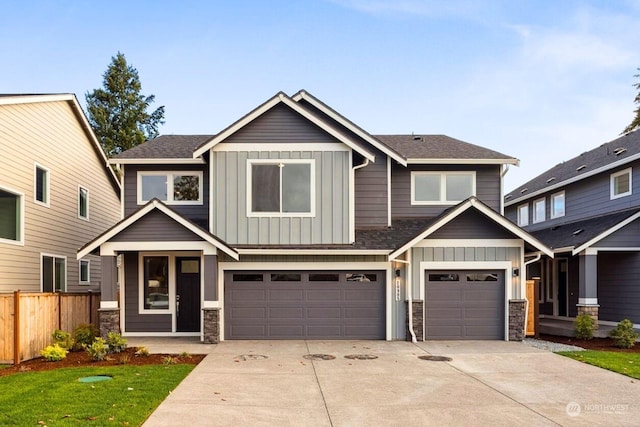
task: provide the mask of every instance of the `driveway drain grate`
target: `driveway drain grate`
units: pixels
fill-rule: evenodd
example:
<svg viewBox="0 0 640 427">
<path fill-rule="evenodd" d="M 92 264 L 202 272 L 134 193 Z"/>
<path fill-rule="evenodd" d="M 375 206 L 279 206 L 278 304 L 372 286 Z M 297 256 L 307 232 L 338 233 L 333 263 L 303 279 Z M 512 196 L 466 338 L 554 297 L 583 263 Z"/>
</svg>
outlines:
<svg viewBox="0 0 640 427">
<path fill-rule="evenodd" d="M 335 359 L 335 356 L 327 354 L 307 354 L 302 357 L 308 360 L 331 360 Z"/>
<path fill-rule="evenodd" d="M 264 355 L 256 354 L 244 354 L 242 355 L 236 356 L 237 361 L 238 360 L 244 361 L 255 360 L 261 360 L 268 359 L 268 356 Z"/>
<path fill-rule="evenodd" d="M 352 355 L 348 355 L 344 356 L 345 358 L 353 360 L 373 360 L 378 358 L 378 356 L 370 354 L 350 354 Z"/>
<path fill-rule="evenodd" d="M 433 361 L 452 361 L 452 358 L 444 356 L 424 355 L 422 356 L 418 356 L 418 358 L 422 360 Z"/>
</svg>

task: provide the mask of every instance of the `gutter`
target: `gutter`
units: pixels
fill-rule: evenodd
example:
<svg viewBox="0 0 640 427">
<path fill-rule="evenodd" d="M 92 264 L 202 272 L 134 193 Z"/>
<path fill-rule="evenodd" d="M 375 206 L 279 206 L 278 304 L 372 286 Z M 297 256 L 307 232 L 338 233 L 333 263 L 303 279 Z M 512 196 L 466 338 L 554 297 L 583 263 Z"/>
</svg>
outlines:
<svg viewBox="0 0 640 427">
<path fill-rule="evenodd" d="M 525 287 L 525 292 L 522 299 L 526 300 L 525 310 L 524 329 L 524 335 L 526 338 L 526 326 L 528 322 L 528 309 L 530 303 L 526 296 L 526 285 Z M 526 274 L 528 265 L 538 261 L 541 259 L 542 254 L 539 251 L 534 258 L 530 260 L 525 262 L 523 266 L 524 267 L 525 285 L 526 283 Z M 535 334 L 536 338 L 538 333 L 536 330 Z M 535 320 L 534 318 L 534 322 L 537 323 Z M 522 278 L 522 271 L 521 276 Z M 534 294 L 535 296 L 535 291 Z"/>
<path fill-rule="evenodd" d="M 410 277 L 411 277 L 410 269 L 411 264 L 409 260 L 409 251 L 405 252 L 407 260 L 395 259 L 393 262 L 401 263 L 406 265 L 405 290 L 407 297 L 408 330 L 411 336 L 411 343 L 417 343 L 417 340 L 413 325 L 412 294 L 411 283 Z"/>
<path fill-rule="evenodd" d="M 504 195 L 503 197 L 504 191 L 504 178 L 507 173 L 509 170 L 510 165 L 508 164 L 504 164 L 504 168 L 501 172 L 500 177 L 500 196 L 501 194 L 500 201 L 500 213 L 503 217 L 504 215 Z"/>
</svg>

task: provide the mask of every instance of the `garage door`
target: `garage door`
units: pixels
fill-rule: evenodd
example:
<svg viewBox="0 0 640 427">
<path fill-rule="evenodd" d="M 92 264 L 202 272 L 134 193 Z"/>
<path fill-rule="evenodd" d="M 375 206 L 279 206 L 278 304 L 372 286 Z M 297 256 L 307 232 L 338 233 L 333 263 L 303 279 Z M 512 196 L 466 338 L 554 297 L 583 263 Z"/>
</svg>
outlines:
<svg viewBox="0 0 640 427">
<path fill-rule="evenodd" d="M 225 273 L 225 339 L 385 339 L 385 271 L 357 271 L 321 272 L 279 271 L 259 272 L 234 271 Z"/>
<path fill-rule="evenodd" d="M 504 339 L 505 294 L 504 281 L 504 272 L 500 271 L 426 271 L 425 313 L 425 334 L 427 339 Z"/>
</svg>

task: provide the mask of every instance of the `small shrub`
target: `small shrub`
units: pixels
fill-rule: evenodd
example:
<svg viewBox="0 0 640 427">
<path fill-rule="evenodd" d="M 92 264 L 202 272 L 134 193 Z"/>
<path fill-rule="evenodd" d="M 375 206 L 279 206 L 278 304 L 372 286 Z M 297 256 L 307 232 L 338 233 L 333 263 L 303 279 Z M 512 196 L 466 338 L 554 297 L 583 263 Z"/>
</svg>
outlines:
<svg viewBox="0 0 640 427">
<path fill-rule="evenodd" d="M 75 341 L 74 350 L 78 351 L 82 350 L 91 345 L 98 334 L 98 332 L 94 325 L 90 324 L 80 324 L 75 328 L 74 333 L 74 339 Z"/>
<path fill-rule="evenodd" d="M 584 340 L 589 340 L 593 338 L 594 326 L 595 322 L 592 316 L 584 313 L 576 317 L 575 324 L 575 330 L 576 338 Z"/>
<path fill-rule="evenodd" d="M 98 337 L 89 345 L 85 347 L 87 352 L 92 360 L 97 361 L 101 361 L 105 359 L 108 352 L 108 348 L 104 339 Z"/>
<path fill-rule="evenodd" d="M 171 365 L 175 365 L 178 361 L 177 357 L 167 356 L 162 359 L 162 361 L 163 365 L 167 366 Z"/>
<path fill-rule="evenodd" d="M 118 361 L 118 364 L 123 365 L 124 365 L 128 364 L 130 360 L 130 356 L 128 354 L 125 354 L 121 355 Z"/>
<path fill-rule="evenodd" d="M 137 350 L 135 353 L 136 356 L 148 357 L 150 353 L 149 354 L 149 350 L 146 347 L 142 346 L 140 348 L 139 346 Z"/>
<path fill-rule="evenodd" d="M 633 330 L 633 323 L 628 319 L 624 319 L 610 332 L 610 336 L 614 339 L 616 347 L 628 349 L 633 347 L 635 343 L 638 338 L 638 334 Z"/>
<path fill-rule="evenodd" d="M 114 332 L 108 332 L 106 343 L 108 345 L 110 353 L 119 353 L 123 351 L 123 350 L 127 348 L 127 340 L 122 337 L 121 334 Z"/>
<path fill-rule="evenodd" d="M 55 344 L 57 344 L 61 347 L 69 351 L 73 349 L 74 344 L 74 340 L 71 334 L 68 332 L 60 330 L 55 330 L 52 335 L 52 337 L 54 340 Z"/>
<path fill-rule="evenodd" d="M 188 352 L 184 351 L 181 353 L 180 353 L 179 357 L 189 359 L 191 358 L 191 356 Z"/>
<path fill-rule="evenodd" d="M 48 346 L 39 353 L 48 361 L 59 361 L 65 358 L 68 352 L 68 350 L 62 347 L 56 343 L 52 346 Z"/>
</svg>

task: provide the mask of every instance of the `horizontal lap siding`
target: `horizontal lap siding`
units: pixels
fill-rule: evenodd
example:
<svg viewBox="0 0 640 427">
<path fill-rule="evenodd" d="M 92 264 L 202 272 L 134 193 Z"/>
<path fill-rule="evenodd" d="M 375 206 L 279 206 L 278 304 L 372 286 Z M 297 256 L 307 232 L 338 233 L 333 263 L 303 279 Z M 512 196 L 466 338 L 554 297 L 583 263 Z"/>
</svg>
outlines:
<svg viewBox="0 0 640 427">
<path fill-rule="evenodd" d="M 513 234 L 507 231 L 501 226 L 496 223 L 474 209 L 469 209 L 457 217 L 451 222 L 445 225 L 430 235 L 429 238 L 434 239 L 505 239 L 511 239 L 516 238 Z"/>
<path fill-rule="evenodd" d="M 617 322 L 627 318 L 636 323 L 640 323 L 640 284 L 637 279 L 640 275 L 640 253 L 634 252 L 599 252 L 598 257 L 598 290 L 599 316 L 600 320 Z"/>
<path fill-rule="evenodd" d="M 0 158 L 0 186 L 24 193 L 25 215 L 25 245 L 21 246 L 0 243 L 0 291 L 19 289 L 23 291 L 40 291 L 40 268 L 41 252 L 66 257 L 67 261 L 67 291 L 99 290 L 100 262 L 99 257 L 87 257 L 91 262 L 91 286 L 78 284 L 78 263 L 75 258 L 77 249 L 118 221 L 120 217 L 119 195 L 108 175 L 104 161 L 98 154 L 68 102 L 51 102 L 0 106 L 0 148 L 3 154 Z M 50 207 L 45 207 L 34 202 L 34 161 L 49 169 L 50 183 Z M 89 222 L 77 217 L 78 185 L 89 189 Z"/>
<path fill-rule="evenodd" d="M 112 238 L 111 241 L 129 242 L 159 241 L 201 241 L 201 238 L 161 212 L 157 211 L 153 211 L 137 221 L 133 224 Z"/>
<path fill-rule="evenodd" d="M 593 245 L 595 247 L 640 247 L 640 221 L 636 220 Z"/>
</svg>

